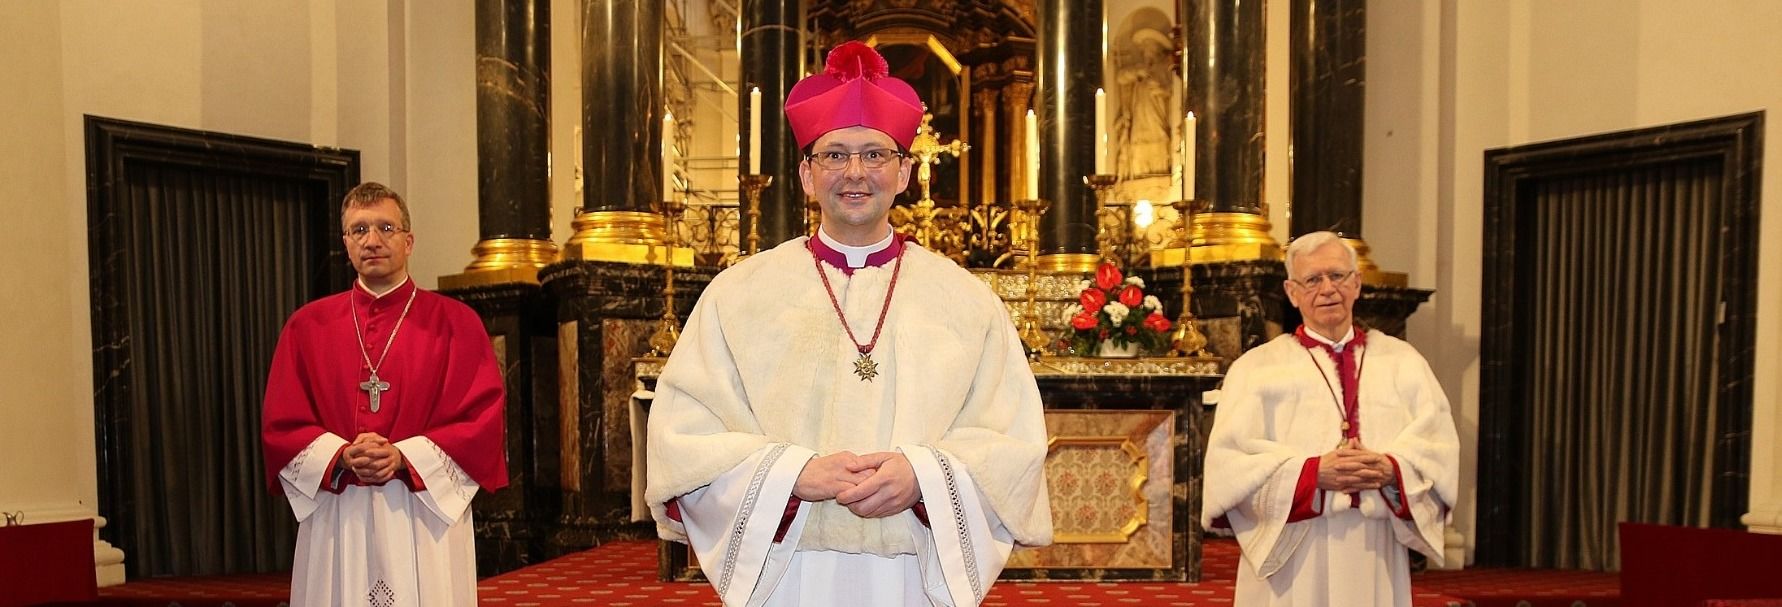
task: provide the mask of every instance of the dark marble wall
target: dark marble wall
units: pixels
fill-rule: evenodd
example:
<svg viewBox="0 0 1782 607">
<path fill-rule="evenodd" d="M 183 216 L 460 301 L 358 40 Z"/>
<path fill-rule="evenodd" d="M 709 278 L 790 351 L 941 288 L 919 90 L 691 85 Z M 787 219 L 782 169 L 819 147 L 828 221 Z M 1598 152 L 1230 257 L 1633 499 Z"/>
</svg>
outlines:
<svg viewBox="0 0 1782 607">
<path fill-rule="evenodd" d="M 477 124 L 479 237 L 483 240 L 506 238 L 545 240 L 551 239 L 548 150 L 549 144 L 550 2 L 546 0 L 476 0 L 476 32 Z"/>
<path fill-rule="evenodd" d="M 539 274 L 547 297 L 555 308 L 552 335 L 572 337 L 572 343 L 556 343 L 558 362 L 571 361 L 573 377 L 557 375 L 546 422 L 555 437 L 557 516 L 540 530 L 548 555 L 560 555 L 613 540 L 654 536 L 653 523 L 631 523 L 629 395 L 634 390 L 630 370 L 631 359 L 647 354 L 647 340 L 664 307 L 662 268 L 642 265 L 571 260 L 544 268 Z M 684 319 L 715 272 L 707 268 L 676 271 L 675 287 L 677 316 Z M 574 330 L 562 330 L 573 323 Z"/>
<path fill-rule="evenodd" d="M 1195 139 L 1195 199 L 1210 202 L 1209 211 L 1263 214 L 1265 77 L 1265 28 L 1263 3 L 1239 0 L 1178 0 L 1178 14 L 1184 15 L 1185 49 L 1182 60 L 1187 108 L 1195 113 L 1198 124 Z"/>
<path fill-rule="evenodd" d="M 741 3 L 743 14 L 740 63 L 743 72 L 738 104 L 742 157 L 739 162 L 739 173 L 747 173 L 750 161 L 747 155 L 751 147 L 748 124 L 750 89 L 758 86 L 762 93 L 761 124 L 762 128 L 761 173 L 774 176 L 774 183 L 762 191 L 760 202 L 760 249 L 765 250 L 792 238 L 806 234 L 804 197 L 797 171 L 801 153 L 790 129 L 783 107 L 790 88 L 806 74 L 805 42 L 801 27 L 805 19 L 802 0 L 749 0 Z M 750 219 L 746 212 L 740 217 L 739 234 L 748 235 Z M 819 56 L 826 56 L 828 49 L 819 49 Z"/>
<path fill-rule="evenodd" d="M 582 83 L 584 186 L 582 210 L 650 212 L 651 205 L 662 200 L 662 120 L 665 109 L 661 87 L 662 47 L 664 31 L 664 3 L 632 0 L 582 0 Z"/>
<path fill-rule="evenodd" d="M 1291 132 L 1291 236 L 1329 229 L 1350 238 L 1361 238 L 1363 142 L 1365 79 L 1366 0 L 1325 1 L 1291 0 Z"/>
<path fill-rule="evenodd" d="M 1040 196 L 1052 203 L 1049 211 L 1041 218 L 1040 254 L 1094 254 L 1097 250 L 1096 237 L 1095 198 L 1083 179 L 1094 170 L 1094 94 L 1103 84 L 1102 44 L 1103 12 L 1102 0 L 1040 0 L 1037 16 L 1038 56 L 1036 64 L 1037 96 L 1034 104 L 1040 134 Z"/>
<path fill-rule="evenodd" d="M 538 534 L 539 525 L 554 520 L 558 505 L 555 493 L 556 432 L 549 412 L 554 411 L 554 381 L 539 381 L 541 371 L 554 380 L 555 360 L 551 308 L 540 287 L 525 282 L 451 290 L 443 293 L 465 303 L 478 312 L 491 338 L 507 392 L 506 425 L 506 451 L 509 467 L 509 486 L 497 492 L 479 492 L 472 504 L 476 525 L 478 573 L 485 577 L 546 560 L 542 535 Z"/>
</svg>

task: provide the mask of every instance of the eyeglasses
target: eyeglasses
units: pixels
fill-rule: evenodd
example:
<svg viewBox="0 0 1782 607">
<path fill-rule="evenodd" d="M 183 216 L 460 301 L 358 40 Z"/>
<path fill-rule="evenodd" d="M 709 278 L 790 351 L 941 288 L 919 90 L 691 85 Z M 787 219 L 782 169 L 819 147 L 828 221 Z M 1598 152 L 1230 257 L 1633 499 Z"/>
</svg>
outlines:
<svg viewBox="0 0 1782 607">
<path fill-rule="evenodd" d="M 832 151 L 820 152 L 807 155 L 807 159 L 823 169 L 834 171 L 846 170 L 852 158 L 859 157 L 862 167 L 869 170 L 876 170 L 884 167 L 893 161 L 905 157 L 903 153 L 887 149 L 871 149 L 858 152 L 846 152 Z"/>
<path fill-rule="evenodd" d="M 396 234 L 409 231 L 390 223 L 382 223 L 374 226 L 367 224 L 353 225 L 342 234 L 349 237 L 357 243 L 364 243 L 372 232 L 378 233 L 385 242 L 394 238 Z"/>
<path fill-rule="evenodd" d="M 1315 274 L 1302 279 L 1295 279 L 1294 282 L 1307 289 L 1314 290 L 1321 288 L 1327 281 L 1334 285 L 1343 285 L 1352 277 L 1356 275 L 1356 271 L 1330 272 Z"/>
</svg>

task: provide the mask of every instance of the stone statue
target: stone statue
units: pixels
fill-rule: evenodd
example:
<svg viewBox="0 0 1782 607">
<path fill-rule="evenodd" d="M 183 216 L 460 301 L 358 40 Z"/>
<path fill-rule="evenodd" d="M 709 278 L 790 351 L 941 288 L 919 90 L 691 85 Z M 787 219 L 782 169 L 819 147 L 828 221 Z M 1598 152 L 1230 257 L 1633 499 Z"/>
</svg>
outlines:
<svg viewBox="0 0 1782 607">
<path fill-rule="evenodd" d="M 1169 38 L 1155 29 L 1141 28 L 1135 31 L 1122 53 L 1117 55 L 1116 82 L 1120 95 L 1118 112 L 1113 125 L 1112 140 L 1116 171 L 1123 180 L 1170 174 L 1172 155 L 1170 148 L 1171 137 L 1169 111 L 1171 88 L 1170 58 L 1173 46 Z"/>
</svg>

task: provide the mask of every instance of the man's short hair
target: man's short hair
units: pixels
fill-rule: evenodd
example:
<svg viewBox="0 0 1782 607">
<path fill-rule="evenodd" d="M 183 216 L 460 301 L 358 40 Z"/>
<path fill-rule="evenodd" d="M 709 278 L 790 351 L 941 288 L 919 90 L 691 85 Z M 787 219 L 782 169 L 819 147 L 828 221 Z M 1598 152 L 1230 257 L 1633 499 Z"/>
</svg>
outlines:
<svg viewBox="0 0 1782 607">
<path fill-rule="evenodd" d="M 1358 256 L 1354 248 L 1338 234 L 1328 231 L 1319 231 L 1302 235 L 1290 241 L 1285 253 L 1285 266 L 1289 279 L 1297 279 L 1301 277 L 1295 272 L 1295 262 L 1297 258 L 1310 254 L 1332 243 L 1340 244 L 1348 254 L 1350 270 L 1358 270 Z"/>
<path fill-rule="evenodd" d="M 341 212 L 343 224 L 345 215 L 348 209 L 369 207 L 384 199 L 393 200 L 399 208 L 401 216 L 401 228 L 406 231 L 412 229 L 409 210 L 403 198 L 394 190 L 382 184 L 375 182 L 364 182 L 353 188 L 346 194 L 342 201 Z"/>
</svg>

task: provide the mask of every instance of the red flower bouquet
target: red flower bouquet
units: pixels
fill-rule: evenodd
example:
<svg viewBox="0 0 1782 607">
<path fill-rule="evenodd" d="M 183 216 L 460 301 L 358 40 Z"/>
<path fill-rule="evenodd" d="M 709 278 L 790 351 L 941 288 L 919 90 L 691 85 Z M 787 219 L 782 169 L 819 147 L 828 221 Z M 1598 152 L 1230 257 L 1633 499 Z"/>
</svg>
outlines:
<svg viewBox="0 0 1782 607">
<path fill-rule="evenodd" d="M 1137 277 L 1123 277 L 1119 269 L 1110 263 L 1104 263 L 1097 270 L 1093 280 L 1085 280 L 1080 286 L 1078 303 L 1067 310 L 1068 321 L 1074 332 L 1069 341 L 1070 352 L 1078 356 L 1093 356 L 1104 342 L 1120 350 L 1136 344 L 1143 353 L 1158 352 L 1168 346 L 1172 322 L 1163 315 L 1161 302 L 1155 297 L 1144 294 L 1144 281 Z"/>
</svg>

